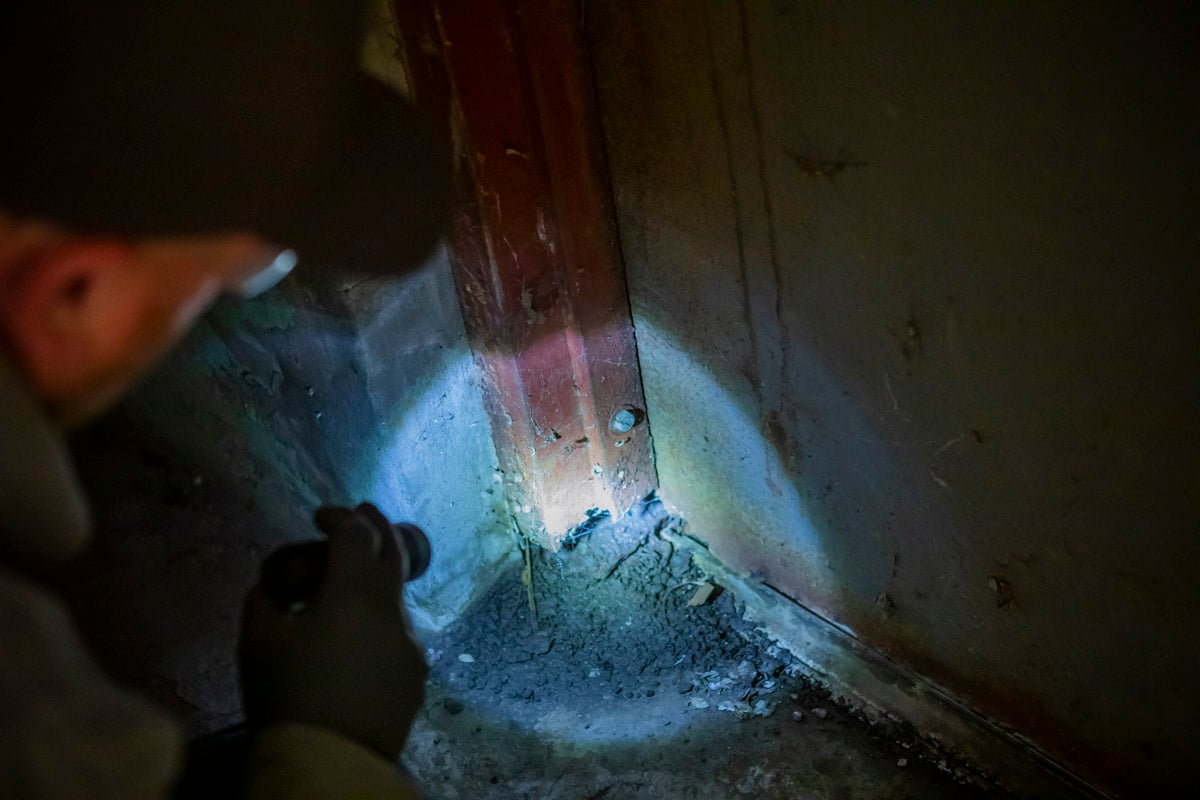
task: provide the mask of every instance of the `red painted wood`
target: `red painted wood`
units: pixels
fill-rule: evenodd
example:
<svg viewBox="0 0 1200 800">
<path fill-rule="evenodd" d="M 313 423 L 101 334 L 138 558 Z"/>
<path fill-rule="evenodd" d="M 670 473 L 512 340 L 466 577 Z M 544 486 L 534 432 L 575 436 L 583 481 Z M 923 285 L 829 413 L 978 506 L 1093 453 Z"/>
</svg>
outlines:
<svg viewBox="0 0 1200 800">
<path fill-rule="evenodd" d="M 441 118 L 455 140 L 457 204 L 451 241 L 452 261 L 468 331 L 485 379 L 485 397 L 514 515 L 523 532 L 550 547 L 593 506 L 622 513 L 657 486 L 629 306 L 578 3 L 567 0 L 423 0 L 397 3 L 397 17 L 416 100 Z M 609 426 L 614 414 L 628 406 L 640 420 L 632 430 L 620 433 Z"/>
</svg>

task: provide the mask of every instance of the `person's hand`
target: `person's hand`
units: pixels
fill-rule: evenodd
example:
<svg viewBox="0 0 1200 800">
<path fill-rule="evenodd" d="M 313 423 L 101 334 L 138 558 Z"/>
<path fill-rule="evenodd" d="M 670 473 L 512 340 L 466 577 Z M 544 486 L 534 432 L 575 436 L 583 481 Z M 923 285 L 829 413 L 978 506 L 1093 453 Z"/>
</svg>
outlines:
<svg viewBox="0 0 1200 800">
<path fill-rule="evenodd" d="M 373 506 L 365 503 L 354 509 L 325 507 L 317 513 L 317 525 L 330 536 L 329 563 L 325 579 L 310 603 L 297 614 L 281 609 L 258 584 L 248 597 L 244 611 L 240 644 L 243 694 L 248 720 L 255 728 L 286 720 L 330 729 L 395 760 L 404 746 L 412 722 L 423 701 L 427 668 L 420 649 L 412 639 L 402 601 L 403 551 L 398 546 L 387 519 Z"/>
</svg>

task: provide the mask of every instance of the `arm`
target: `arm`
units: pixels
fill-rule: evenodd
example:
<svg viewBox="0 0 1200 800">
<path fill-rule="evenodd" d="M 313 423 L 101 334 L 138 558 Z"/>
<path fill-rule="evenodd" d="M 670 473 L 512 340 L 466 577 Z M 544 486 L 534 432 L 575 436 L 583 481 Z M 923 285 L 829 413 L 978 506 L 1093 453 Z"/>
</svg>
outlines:
<svg viewBox="0 0 1200 800">
<path fill-rule="evenodd" d="M 264 730 L 257 738 L 251 760 L 246 800 L 331 800 L 367 798 L 374 800 L 421 800 L 420 792 L 398 773 L 395 765 L 359 744 L 325 729 L 292 723 L 283 723 Z"/>
<path fill-rule="evenodd" d="M 372 506 L 365 505 L 323 514 L 317 520 L 330 537 L 328 570 L 313 599 L 298 611 L 282 609 L 259 585 L 248 598 L 243 619 L 242 646 L 242 678 L 247 716 L 255 736 L 248 781 L 248 798 L 416 798 L 420 796 L 395 767 L 423 697 L 427 669 L 420 649 L 411 637 L 402 602 L 404 557 L 385 518 Z"/>
</svg>

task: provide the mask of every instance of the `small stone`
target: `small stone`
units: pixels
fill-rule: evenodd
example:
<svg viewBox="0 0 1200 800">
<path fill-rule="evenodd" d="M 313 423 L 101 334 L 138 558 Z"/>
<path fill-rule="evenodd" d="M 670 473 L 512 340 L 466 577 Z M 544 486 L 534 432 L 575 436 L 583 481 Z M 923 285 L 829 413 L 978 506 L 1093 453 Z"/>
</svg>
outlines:
<svg viewBox="0 0 1200 800">
<path fill-rule="evenodd" d="M 897 767 L 903 768 L 907 766 L 908 762 L 907 758 L 899 758 L 896 763 Z"/>
<path fill-rule="evenodd" d="M 598 668 L 592 668 L 587 674 L 587 678 L 599 678 L 602 673 Z"/>
<path fill-rule="evenodd" d="M 719 711 L 731 712 L 738 720 L 744 720 L 749 718 L 755 714 L 750 704 L 744 701 L 731 701 L 727 700 L 721 702 L 718 707 Z"/>
<path fill-rule="evenodd" d="M 710 705 L 708 701 L 699 697 L 693 697 L 689 699 L 688 703 L 690 707 L 698 709 L 707 709 Z"/>
<path fill-rule="evenodd" d="M 819 719 L 823 720 L 827 718 L 829 712 L 824 708 L 817 707 L 812 709 L 813 715 Z"/>
<path fill-rule="evenodd" d="M 447 713 L 454 715 L 460 714 L 464 711 L 465 707 L 463 703 L 454 698 L 447 697 L 443 701 L 443 706 Z"/>
<path fill-rule="evenodd" d="M 716 588 L 713 584 L 706 582 L 698 587 L 692 596 L 687 602 L 687 606 L 694 607 L 706 605 L 712 598 Z"/>
<path fill-rule="evenodd" d="M 460 662 L 468 664 L 473 663 L 476 661 L 475 657 L 468 653 L 460 653 L 457 658 Z"/>
<path fill-rule="evenodd" d="M 803 722 L 805 718 L 804 712 L 800 710 L 794 710 L 791 715 L 793 720 L 797 722 Z"/>
</svg>

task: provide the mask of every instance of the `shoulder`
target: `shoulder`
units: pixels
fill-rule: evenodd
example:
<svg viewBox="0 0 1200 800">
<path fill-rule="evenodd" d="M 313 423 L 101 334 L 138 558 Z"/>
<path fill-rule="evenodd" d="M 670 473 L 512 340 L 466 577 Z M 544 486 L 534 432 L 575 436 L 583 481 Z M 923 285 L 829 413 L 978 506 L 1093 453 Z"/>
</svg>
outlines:
<svg viewBox="0 0 1200 800">
<path fill-rule="evenodd" d="M 146 701 L 112 683 L 87 652 L 61 600 L 19 574 L 0 565 L 0 710 L 0 739 L 7 743 L 0 751 L 0 796 L 43 797 L 87 796 L 92 797 L 163 798 L 176 771 L 182 741 L 177 726 Z"/>
</svg>

